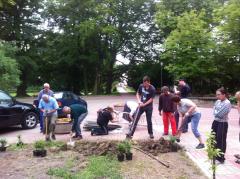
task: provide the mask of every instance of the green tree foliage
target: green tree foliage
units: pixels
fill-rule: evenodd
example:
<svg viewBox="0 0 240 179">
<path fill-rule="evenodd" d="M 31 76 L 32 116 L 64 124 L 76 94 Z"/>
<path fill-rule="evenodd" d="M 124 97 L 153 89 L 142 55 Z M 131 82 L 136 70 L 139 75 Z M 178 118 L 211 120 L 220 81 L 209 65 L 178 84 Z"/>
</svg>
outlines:
<svg viewBox="0 0 240 179">
<path fill-rule="evenodd" d="M 74 0 L 70 1 L 49 1 L 47 5 L 47 18 L 51 17 L 51 24 L 53 28 L 58 28 L 58 32 L 54 41 L 58 41 L 58 44 L 52 45 L 54 53 L 50 54 L 51 56 L 46 56 L 47 61 L 55 61 L 56 68 L 63 65 L 72 70 L 67 74 L 61 75 L 63 86 L 67 86 L 77 92 L 83 89 L 86 93 L 90 89 L 96 93 L 103 92 L 110 93 L 112 88 L 112 83 L 119 78 L 119 72 L 116 67 L 116 55 L 121 54 L 126 57 L 134 53 L 135 56 L 144 51 L 151 51 L 145 48 L 153 44 L 146 42 L 151 42 L 152 37 L 150 31 L 154 30 L 153 16 L 154 12 L 153 9 L 154 2 L 151 0 L 107 0 L 96 1 L 90 0 L 78 1 Z M 53 58 L 52 54 L 57 55 Z"/>
<path fill-rule="evenodd" d="M 164 58 L 166 58 L 168 64 L 166 68 L 169 72 L 174 75 L 175 79 L 180 79 L 178 78 L 184 77 L 191 80 L 196 82 L 202 80 L 208 80 L 210 76 L 214 74 L 217 70 L 215 66 L 214 59 L 214 53 L 215 46 L 214 42 L 211 37 L 207 23 L 203 20 L 202 20 L 205 14 L 204 12 L 198 14 L 194 11 L 190 11 L 182 14 L 178 19 L 177 28 L 171 32 L 165 42 L 165 49 Z"/>
<path fill-rule="evenodd" d="M 1 89 L 6 90 L 13 89 L 20 83 L 19 76 L 20 73 L 18 64 L 14 58 L 14 47 L 10 45 L 0 41 L 0 74 L 1 78 L 0 79 L 0 83 Z"/>
<path fill-rule="evenodd" d="M 221 78 L 221 82 L 227 86 L 231 90 L 237 90 L 240 84 L 239 80 L 240 66 L 240 0 L 231 0 L 223 6 L 217 9 L 215 13 L 215 20 L 217 24 L 215 31 L 215 40 L 218 44 L 217 49 L 217 55 L 216 62 L 218 69 L 219 75 Z"/>
<path fill-rule="evenodd" d="M 21 72 L 20 79 L 22 83 L 18 86 L 17 95 L 26 95 L 26 91 L 28 83 L 30 83 L 30 79 L 34 74 L 37 66 L 36 61 L 38 57 L 38 41 L 41 36 L 40 31 L 38 26 L 41 22 L 40 19 L 39 10 L 41 6 L 39 0 L 33 0 L 29 1 L 21 0 L 17 0 L 12 3 L 4 3 L 2 7 L 0 7 L 0 39 L 7 41 L 14 42 L 18 49 L 16 52 L 16 59 L 19 65 Z"/>
</svg>

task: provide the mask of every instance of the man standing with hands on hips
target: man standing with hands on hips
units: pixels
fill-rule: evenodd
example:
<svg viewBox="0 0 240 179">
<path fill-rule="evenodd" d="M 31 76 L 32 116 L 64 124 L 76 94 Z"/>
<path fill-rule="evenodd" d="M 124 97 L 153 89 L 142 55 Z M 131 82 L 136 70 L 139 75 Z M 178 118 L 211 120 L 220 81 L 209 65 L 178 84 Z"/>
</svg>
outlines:
<svg viewBox="0 0 240 179">
<path fill-rule="evenodd" d="M 153 105 L 153 101 L 155 94 L 156 91 L 154 86 L 150 84 L 150 79 L 148 76 L 144 76 L 143 81 L 143 82 L 139 87 L 136 96 L 137 100 L 139 104 L 138 111 L 136 119 L 132 122 L 132 125 L 128 132 L 126 136 L 126 138 L 131 139 L 136 129 L 138 121 L 143 113 L 144 112 L 146 113 L 147 125 L 149 137 L 152 139 L 154 138 L 153 134 L 152 123 L 152 117 Z"/>
</svg>

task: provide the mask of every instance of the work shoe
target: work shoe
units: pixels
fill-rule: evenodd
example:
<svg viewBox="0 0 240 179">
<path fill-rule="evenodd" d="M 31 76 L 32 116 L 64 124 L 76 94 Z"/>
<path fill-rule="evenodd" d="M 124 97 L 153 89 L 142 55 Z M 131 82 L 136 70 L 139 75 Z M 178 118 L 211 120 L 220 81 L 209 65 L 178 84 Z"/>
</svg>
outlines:
<svg viewBox="0 0 240 179">
<path fill-rule="evenodd" d="M 205 145 L 200 143 L 199 143 L 197 147 L 196 145 L 196 149 L 201 149 L 205 147 Z"/>
<path fill-rule="evenodd" d="M 180 142 L 180 138 L 177 137 L 176 140 L 176 142 L 180 143 L 178 142 Z"/>
<path fill-rule="evenodd" d="M 151 134 L 149 135 L 150 139 L 154 139 L 154 138 L 153 134 Z"/>
<path fill-rule="evenodd" d="M 51 141 L 49 136 L 44 139 L 47 141 Z"/>
<path fill-rule="evenodd" d="M 240 159 L 240 154 L 235 154 L 234 157 L 237 157 L 235 158 Z"/>
<path fill-rule="evenodd" d="M 56 139 L 55 135 L 53 135 L 51 136 L 52 140 L 56 140 Z"/>
</svg>

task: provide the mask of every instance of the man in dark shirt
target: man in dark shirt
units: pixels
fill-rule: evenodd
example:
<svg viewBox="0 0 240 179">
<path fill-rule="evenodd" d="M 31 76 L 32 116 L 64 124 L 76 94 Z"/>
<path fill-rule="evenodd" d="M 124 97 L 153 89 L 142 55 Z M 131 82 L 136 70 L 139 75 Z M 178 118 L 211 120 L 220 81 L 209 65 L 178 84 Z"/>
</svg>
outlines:
<svg viewBox="0 0 240 179">
<path fill-rule="evenodd" d="M 169 88 L 167 86 L 163 86 L 162 89 L 162 93 L 159 98 L 159 108 L 158 108 L 160 116 L 162 115 L 163 122 L 164 126 L 164 135 L 168 135 L 169 125 L 169 121 L 170 121 L 172 129 L 172 135 L 175 136 L 177 132 L 176 129 L 176 123 L 174 115 L 174 113 L 176 110 L 176 106 L 172 100 L 173 95 L 169 92 Z M 162 112 L 163 110 L 163 114 Z"/>
<path fill-rule="evenodd" d="M 184 79 L 179 79 L 179 89 L 178 93 L 181 99 L 186 98 L 188 97 L 191 91 L 191 90 L 190 86 L 186 83 Z M 182 132 L 184 133 L 188 132 L 188 123 L 187 123 L 183 126 L 183 130 Z M 175 115 L 176 122 L 178 125 L 179 120 L 179 116 L 178 111 Z"/>
<path fill-rule="evenodd" d="M 84 105 L 78 104 L 74 104 L 67 107 L 66 105 L 63 109 L 63 112 L 67 114 L 71 114 L 71 117 L 73 120 L 72 132 L 75 132 L 75 136 L 73 136 L 73 138 L 78 139 L 82 139 L 81 129 L 80 126 L 82 122 L 87 115 L 87 110 Z"/>
<path fill-rule="evenodd" d="M 143 79 L 143 83 L 139 86 L 136 96 L 137 100 L 139 104 L 139 111 L 136 118 L 133 122 L 128 133 L 127 132 L 126 138 L 132 138 L 132 137 L 134 133 L 138 122 L 140 118 L 144 111 L 146 113 L 147 123 L 148 132 L 151 139 L 155 138 L 154 137 L 153 135 L 152 122 L 152 118 L 153 104 L 153 100 L 155 95 L 155 91 L 156 91 L 154 86 L 150 84 L 150 78 L 147 76 L 146 75 Z"/>
</svg>

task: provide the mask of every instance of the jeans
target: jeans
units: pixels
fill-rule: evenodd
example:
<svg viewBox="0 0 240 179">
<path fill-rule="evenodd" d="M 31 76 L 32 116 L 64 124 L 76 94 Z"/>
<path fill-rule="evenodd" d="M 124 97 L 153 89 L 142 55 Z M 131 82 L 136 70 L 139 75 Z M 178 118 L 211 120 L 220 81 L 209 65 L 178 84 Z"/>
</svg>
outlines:
<svg viewBox="0 0 240 179">
<path fill-rule="evenodd" d="M 133 136 L 133 135 L 135 131 L 139 120 L 141 116 L 145 111 L 146 115 L 147 123 L 148 132 L 149 134 L 153 134 L 152 123 L 152 113 L 153 109 L 151 105 L 150 107 L 142 107 L 136 110 L 139 112 L 135 114 L 137 115 L 136 119 L 132 122 L 132 125 L 128 133 L 129 136 Z"/>
<path fill-rule="evenodd" d="M 78 117 L 77 121 L 76 119 L 74 119 L 72 128 L 73 129 L 71 130 L 76 132 L 76 136 L 80 136 L 81 134 L 81 130 L 80 126 L 82 122 L 87 115 L 88 113 L 87 112 L 82 114 Z"/>
<path fill-rule="evenodd" d="M 184 130 L 184 126 L 187 124 L 189 123 L 187 122 L 191 122 L 191 125 L 192 131 L 195 137 L 198 138 L 200 137 L 200 134 L 198 130 L 198 125 L 201 117 L 201 113 L 197 112 L 198 113 L 195 113 L 192 115 L 188 117 L 183 119 L 181 126 L 179 128 L 180 131 L 183 131 Z"/>
</svg>

